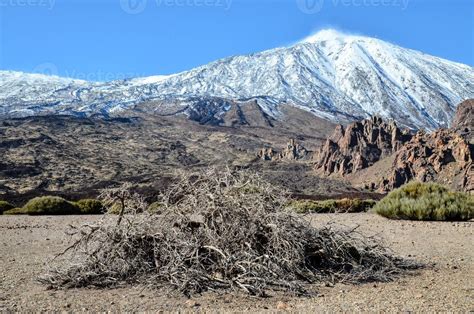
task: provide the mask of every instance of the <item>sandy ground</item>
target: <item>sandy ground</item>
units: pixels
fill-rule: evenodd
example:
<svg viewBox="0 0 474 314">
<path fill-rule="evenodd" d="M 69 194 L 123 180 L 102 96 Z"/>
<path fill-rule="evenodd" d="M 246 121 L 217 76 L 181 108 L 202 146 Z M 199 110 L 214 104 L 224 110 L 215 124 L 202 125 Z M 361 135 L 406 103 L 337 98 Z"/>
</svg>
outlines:
<svg viewBox="0 0 474 314">
<path fill-rule="evenodd" d="M 312 215 L 307 217 L 316 225 L 333 222 L 351 226 L 359 225 L 359 231 L 370 236 L 377 235 L 397 254 L 428 263 L 435 263 L 434 267 L 423 270 L 412 276 L 407 276 L 390 283 L 363 284 L 358 286 L 338 284 L 334 287 L 315 287 L 319 294 L 311 298 L 301 298 L 279 295 L 261 299 L 235 294 L 220 295 L 209 293 L 189 300 L 184 297 L 169 297 L 158 291 L 134 287 L 105 290 L 85 289 L 60 291 L 50 290 L 35 281 L 36 277 L 42 273 L 49 259 L 67 245 L 68 238 L 63 234 L 68 224 L 78 225 L 99 219 L 93 216 L 71 217 L 28 217 L 0 216 L 0 311 L 44 311 L 49 310 L 77 312 L 82 311 L 158 311 L 253 312 L 284 310 L 294 312 L 351 312 L 355 311 L 374 312 L 413 311 L 474 312 L 474 223 L 390 221 L 371 214 L 340 214 L 336 215 Z"/>
</svg>

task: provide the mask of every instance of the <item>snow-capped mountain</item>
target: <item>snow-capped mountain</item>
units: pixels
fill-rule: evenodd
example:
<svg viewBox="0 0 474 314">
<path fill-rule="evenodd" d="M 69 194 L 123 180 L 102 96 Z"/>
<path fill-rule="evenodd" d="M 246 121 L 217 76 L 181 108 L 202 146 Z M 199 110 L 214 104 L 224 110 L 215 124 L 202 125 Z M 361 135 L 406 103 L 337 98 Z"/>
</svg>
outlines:
<svg viewBox="0 0 474 314">
<path fill-rule="evenodd" d="M 465 99 L 474 98 L 474 68 L 401 47 L 373 38 L 345 34 L 331 30 L 324 30 L 292 46 L 249 55 L 226 58 L 189 71 L 169 76 L 158 76 L 100 83 L 13 72 L 0 72 L 0 116 L 19 116 L 43 114 L 67 114 L 86 115 L 94 113 L 116 113 L 133 105 L 152 100 L 158 100 L 162 107 L 168 101 L 191 109 L 193 104 L 207 98 L 222 99 L 223 103 L 211 114 L 216 114 L 229 108 L 227 100 L 240 101 L 255 99 L 268 114 L 278 117 L 278 105 L 283 103 L 293 105 L 309 111 L 318 116 L 338 122 L 374 115 L 394 119 L 404 126 L 432 129 L 447 126 L 453 117 L 456 105 Z"/>
</svg>

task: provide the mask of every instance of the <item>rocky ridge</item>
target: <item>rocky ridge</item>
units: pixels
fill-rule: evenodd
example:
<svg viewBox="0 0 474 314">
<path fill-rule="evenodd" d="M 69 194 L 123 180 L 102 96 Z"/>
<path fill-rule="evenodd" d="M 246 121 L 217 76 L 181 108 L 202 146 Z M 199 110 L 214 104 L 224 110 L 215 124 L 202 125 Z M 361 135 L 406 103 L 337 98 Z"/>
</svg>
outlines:
<svg viewBox="0 0 474 314">
<path fill-rule="evenodd" d="M 371 117 L 373 118 L 350 124 L 345 128 L 341 125 L 337 126 L 333 134 L 326 141 L 316 153 L 314 157 L 316 172 L 326 175 L 337 174 L 342 176 L 353 173 L 359 170 L 369 167 L 379 160 L 392 154 L 399 149 L 405 143 L 411 139 L 411 134 L 406 130 L 400 130 L 394 121 L 384 122 L 380 117 Z"/>
<path fill-rule="evenodd" d="M 468 140 L 470 144 L 474 144 L 474 99 L 470 99 L 461 103 L 458 107 L 454 118 L 452 124 L 451 128 L 455 130 L 462 135 Z"/>
<path fill-rule="evenodd" d="M 386 178 L 383 178 L 378 185 L 378 189 L 382 191 L 389 191 L 402 185 L 412 180 L 427 182 L 435 181 L 453 186 L 457 189 L 467 191 L 474 191 L 473 168 L 473 148 L 464 137 L 449 129 L 441 129 L 429 134 L 420 131 L 407 143 L 396 152 L 390 175 Z"/>
<path fill-rule="evenodd" d="M 316 173 L 323 176 L 337 176 L 342 177 L 356 184 L 381 192 L 386 192 L 398 187 L 412 180 L 438 182 L 449 186 L 454 189 L 470 192 L 474 192 L 474 151 L 472 126 L 474 109 L 474 101 L 470 100 L 462 103 L 459 107 L 451 128 L 447 129 L 439 129 L 430 133 L 419 131 L 413 135 L 398 128 L 394 122 L 387 123 L 376 117 L 352 124 L 347 127 L 338 126 L 331 137 L 327 139 L 314 156 Z"/>
</svg>

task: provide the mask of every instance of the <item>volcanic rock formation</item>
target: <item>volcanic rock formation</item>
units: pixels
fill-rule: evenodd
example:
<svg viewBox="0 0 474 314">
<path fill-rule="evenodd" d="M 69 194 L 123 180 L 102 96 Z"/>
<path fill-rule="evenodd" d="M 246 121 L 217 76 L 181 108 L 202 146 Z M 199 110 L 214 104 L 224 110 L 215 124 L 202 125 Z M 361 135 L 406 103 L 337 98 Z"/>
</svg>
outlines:
<svg viewBox="0 0 474 314">
<path fill-rule="evenodd" d="M 416 180 L 424 182 L 429 181 L 435 181 L 449 185 L 459 190 L 470 191 L 474 190 L 473 162 L 474 158 L 473 151 L 473 145 L 469 144 L 463 136 L 450 129 L 441 129 L 429 134 L 420 131 L 407 143 L 402 148 L 396 152 L 390 175 L 382 180 L 378 187 L 382 191 L 389 191 L 402 185 L 412 180 Z"/>
<path fill-rule="evenodd" d="M 305 148 L 301 144 L 297 143 L 295 139 L 291 139 L 285 148 L 280 152 L 279 152 L 272 148 L 264 148 L 259 151 L 257 155 L 260 159 L 269 161 L 282 160 L 301 160 L 309 158 L 310 152 Z"/>
<path fill-rule="evenodd" d="M 316 160 L 315 167 L 317 172 L 325 175 L 338 174 L 343 176 L 371 166 L 377 161 L 390 155 L 399 149 L 405 143 L 410 140 L 411 136 L 408 131 L 399 129 L 393 121 L 387 123 L 377 116 L 372 118 L 351 124 L 345 128 L 341 125 L 337 126 L 333 134 L 323 145 L 313 158 Z"/>
<path fill-rule="evenodd" d="M 402 185 L 412 180 L 439 182 L 457 190 L 474 192 L 474 143 L 473 139 L 474 109 L 474 100 L 467 100 L 458 106 L 457 113 L 450 129 L 439 129 L 431 133 L 419 131 L 414 135 L 399 129 L 394 122 L 387 123 L 376 117 L 352 124 L 347 127 L 338 126 L 331 137 L 326 140 L 314 157 L 315 161 L 315 170 L 319 175 L 328 176 L 334 175 L 344 177 L 356 185 L 360 185 L 383 192 L 389 191 Z"/>
<path fill-rule="evenodd" d="M 451 126 L 451 128 L 455 129 L 458 133 L 464 136 L 470 143 L 470 144 L 474 144 L 474 99 L 470 99 L 461 103 L 457 108 L 457 110 Z"/>
<path fill-rule="evenodd" d="M 405 144 L 400 150 L 396 152 L 390 175 L 382 180 L 378 185 L 378 189 L 382 191 L 388 191 L 414 179 L 421 181 L 436 181 L 450 186 L 456 189 L 474 193 L 474 100 L 470 99 L 465 101 L 458 105 L 454 120 L 450 129 L 440 129 L 432 133 L 427 134 L 423 132 L 419 132 L 413 137 L 411 141 Z"/>
</svg>

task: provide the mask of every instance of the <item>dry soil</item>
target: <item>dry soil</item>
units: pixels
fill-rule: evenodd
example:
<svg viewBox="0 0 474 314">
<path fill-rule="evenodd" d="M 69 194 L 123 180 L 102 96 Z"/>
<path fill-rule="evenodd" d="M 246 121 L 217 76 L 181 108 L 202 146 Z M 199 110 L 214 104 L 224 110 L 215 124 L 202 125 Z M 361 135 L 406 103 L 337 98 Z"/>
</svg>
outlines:
<svg viewBox="0 0 474 314">
<path fill-rule="evenodd" d="M 49 260 L 67 246 L 68 238 L 64 233 L 69 224 L 78 225 L 100 219 L 93 216 L 24 217 L 16 216 L 0 216 L 0 311 L 106 311 L 125 311 L 174 312 L 178 311 L 239 312 L 289 311 L 294 312 L 401 312 L 432 312 L 436 311 L 451 312 L 474 312 L 474 222 L 427 222 L 391 221 L 372 214 L 320 214 L 307 216 L 316 226 L 330 222 L 352 227 L 359 226 L 359 231 L 366 235 L 380 237 L 396 254 L 435 265 L 415 274 L 398 279 L 394 282 L 353 285 L 338 284 L 333 287 L 313 287 L 319 294 L 311 298 L 300 298 L 277 294 L 265 299 L 259 299 L 237 294 L 220 294 L 210 293 L 189 299 L 181 296 L 168 296 L 161 292 L 137 287 L 126 287 L 106 290 L 88 289 L 66 290 L 49 290 L 34 280 L 43 272 Z"/>
</svg>

